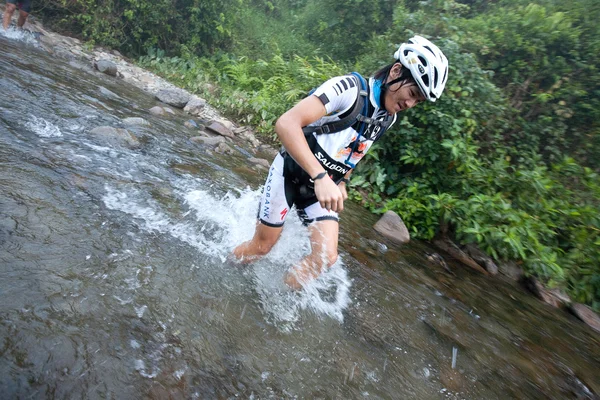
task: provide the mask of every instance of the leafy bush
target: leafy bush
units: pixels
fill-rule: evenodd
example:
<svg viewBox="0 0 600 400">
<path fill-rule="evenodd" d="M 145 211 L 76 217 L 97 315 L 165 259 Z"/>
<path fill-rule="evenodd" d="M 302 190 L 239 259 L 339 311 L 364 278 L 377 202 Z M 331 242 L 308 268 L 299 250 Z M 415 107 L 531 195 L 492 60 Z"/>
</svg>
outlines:
<svg viewBox="0 0 600 400">
<path fill-rule="evenodd" d="M 229 44 L 232 26 L 236 24 L 236 6 L 238 2 L 234 0 L 212 1 L 186 0 L 159 0 L 155 1 L 137 0 L 50 0 L 38 11 L 56 29 L 72 33 L 94 43 L 119 49 L 133 55 L 143 54 L 148 47 L 157 47 L 171 54 L 181 54 L 181 45 L 195 53 L 207 53 Z"/>
<path fill-rule="evenodd" d="M 308 93 L 311 88 L 318 86 L 333 75 L 348 73 L 339 65 L 317 57 L 309 59 L 296 56 L 287 61 L 280 55 L 275 55 L 269 60 L 253 60 L 247 57 L 234 58 L 224 55 L 210 59 L 192 57 L 184 58 L 174 57 L 166 59 L 161 51 L 151 51 L 148 56 L 140 58 L 140 65 L 151 68 L 161 75 L 194 92 L 204 95 L 210 103 L 228 115 L 244 123 L 255 126 L 258 132 L 265 134 L 272 140 L 276 140 L 273 128 L 276 119 Z M 205 85 L 209 81 L 216 82 L 219 86 L 218 97 L 211 94 Z"/>
</svg>

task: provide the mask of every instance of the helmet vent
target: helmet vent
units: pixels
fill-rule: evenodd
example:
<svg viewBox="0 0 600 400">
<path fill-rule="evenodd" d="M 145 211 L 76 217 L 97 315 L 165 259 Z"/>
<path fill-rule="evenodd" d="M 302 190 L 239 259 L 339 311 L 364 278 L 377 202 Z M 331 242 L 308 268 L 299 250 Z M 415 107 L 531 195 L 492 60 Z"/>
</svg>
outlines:
<svg viewBox="0 0 600 400">
<path fill-rule="evenodd" d="M 434 87 L 438 85 L 438 73 L 437 69 L 434 69 L 434 79 L 433 81 Z"/>
<path fill-rule="evenodd" d="M 419 55 L 418 57 L 421 63 L 425 66 L 427 66 L 428 65 L 427 60 L 423 57 Z"/>
</svg>

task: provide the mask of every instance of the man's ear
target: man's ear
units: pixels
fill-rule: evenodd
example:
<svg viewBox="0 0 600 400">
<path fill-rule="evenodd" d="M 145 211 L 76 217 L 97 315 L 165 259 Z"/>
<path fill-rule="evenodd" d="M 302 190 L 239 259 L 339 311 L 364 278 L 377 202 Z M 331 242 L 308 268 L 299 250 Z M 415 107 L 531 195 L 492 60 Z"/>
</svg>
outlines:
<svg viewBox="0 0 600 400">
<path fill-rule="evenodd" d="M 394 79 L 398 78 L 400 76 L 403 67 L 401 63 L 397 62 L 392 67 L 390 73 L 391 77 Z"/>
</svg>

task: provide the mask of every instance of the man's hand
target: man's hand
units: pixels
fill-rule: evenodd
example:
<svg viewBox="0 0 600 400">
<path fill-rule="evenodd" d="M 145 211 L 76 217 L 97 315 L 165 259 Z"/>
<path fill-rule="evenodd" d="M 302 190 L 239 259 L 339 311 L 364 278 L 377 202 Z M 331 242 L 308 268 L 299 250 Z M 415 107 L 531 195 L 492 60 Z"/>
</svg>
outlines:
<svg viewBox="0 0 600 400">
<path fill-rule="evenodd" d="M 338 188 L 339 188 L 341 193 L 342 193 L 343 200 L 345 200 L 349 197 L 348 196 L 346 188 L 346 183 L 343 181 L 342 181 L 338 184 Z"/>
<path fill-rule="evenodd" d="M 321 206 L 329 211 L 340 212 L 343 210 L 343 202 L 345 198 L 339 187 L 333 182 L 329 176 L 325 176 L 324 178 L 316 180 L 314 183 L 315 194 Z"/>
</svg>

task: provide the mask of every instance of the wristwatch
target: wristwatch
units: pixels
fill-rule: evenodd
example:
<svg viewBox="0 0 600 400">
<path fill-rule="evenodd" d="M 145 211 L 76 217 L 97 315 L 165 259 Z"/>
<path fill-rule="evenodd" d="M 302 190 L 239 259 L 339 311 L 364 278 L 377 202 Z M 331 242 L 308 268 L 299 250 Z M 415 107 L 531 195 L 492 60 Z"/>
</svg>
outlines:
<svg viewBox="0 0 600 400">
<path fill-rule="evenodd" d="M 324 178 L 326 175 L 327 177 L 327 172 L 323 171 L 325 172 L 322 172 L 317 175 L 314 178 L 310 178 L 314 181 Z"/>
</svg>

